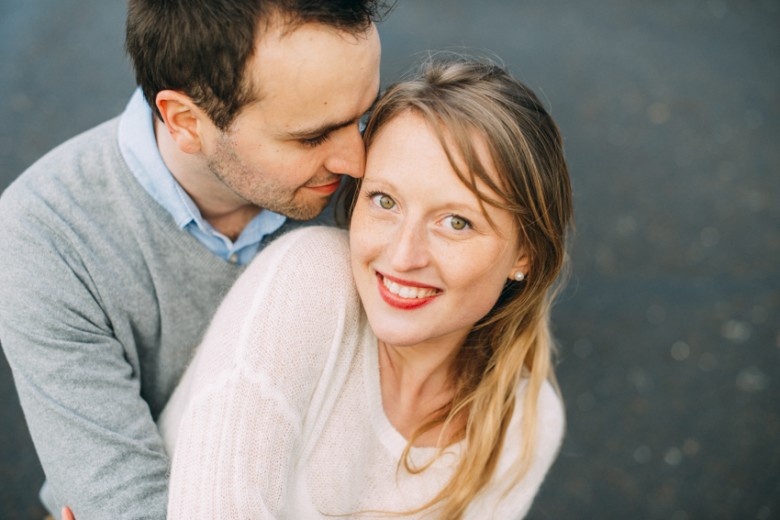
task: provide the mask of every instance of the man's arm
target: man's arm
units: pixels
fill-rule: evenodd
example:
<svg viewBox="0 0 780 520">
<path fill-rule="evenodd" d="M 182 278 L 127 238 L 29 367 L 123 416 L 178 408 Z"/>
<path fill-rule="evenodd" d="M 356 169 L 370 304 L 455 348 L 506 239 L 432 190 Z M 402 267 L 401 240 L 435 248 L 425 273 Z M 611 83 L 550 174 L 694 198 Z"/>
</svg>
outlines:
<svg viewBox="0 0 780 520">
<path fill-rule="evenodd" d="M 0 252 L 0 340 L 12 369 L 18 393 L 37 452 L 56 500 L 55 510 L 67 503 L 79 518 L 164 518 L 167 498 L 167 479 L 168 459 L 148 406 L 141 396 L 138 362 L 113 335 L 112 325 L 101 305 L 102 296 L 83 260 L 68 245 L 68 240 L 42 223 L 21 222 L 35 215 L 19 216 L 17 211 L 12 218 L 18 225 L 4 223 L 4 242 Z"/>
</svg>

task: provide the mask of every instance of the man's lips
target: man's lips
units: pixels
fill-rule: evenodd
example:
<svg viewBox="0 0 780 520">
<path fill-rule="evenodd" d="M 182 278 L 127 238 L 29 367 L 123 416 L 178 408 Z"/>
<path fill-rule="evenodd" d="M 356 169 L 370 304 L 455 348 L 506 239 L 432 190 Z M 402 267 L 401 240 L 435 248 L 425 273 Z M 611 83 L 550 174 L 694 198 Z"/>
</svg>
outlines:
<svg viewBox="0 0 780 520">
<path fill-rule="evenodd" d="M 331 183 L 315 186 L 305 186 L 306 188 L 321 194 L 329 195 L 333 193 L 337 190 L 340 185 L 341 179 L 337 179 Z"/>
<path fill-rule="evenodd" d="M 376 272 L 379 293 L 383 300 L 389 305 L 396 308 L 404 310 L 410 310 L 419 308 L 429 303 L 442 294 L 441 290 L 431 286 L 403 280 Z"/>
</svg>

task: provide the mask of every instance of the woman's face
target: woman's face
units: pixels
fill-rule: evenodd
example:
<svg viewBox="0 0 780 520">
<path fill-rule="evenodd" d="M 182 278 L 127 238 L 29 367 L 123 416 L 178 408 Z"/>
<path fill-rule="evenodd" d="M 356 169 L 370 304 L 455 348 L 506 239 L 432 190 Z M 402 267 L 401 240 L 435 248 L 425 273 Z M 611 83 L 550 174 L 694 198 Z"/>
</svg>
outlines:
<svg viewBox="0 0 780 520">
<path fill-rule="evenodd" d="M 407 346 L 429 343 L 459 346 L 475 323 L 493 308 L 508 277 L 517 269 L 527 272 L 526 258 L 521 251 L 513 218 L 508 211 L 484 205 L 495 225 L 495 230 L 484 215 L 478 199 L 460 180 L 450 164 L 438 139 L 423 118 L 408 110 L 388 122 L 378 133 L 368 151 L 365 175 L 351 221 L 350 236 L 352 266 L 358 290 L 373 330 L 379 339 L 393 346 Z M 483 164 L 491 166 L 486 153 L 480 153 Z"/>
</svg>

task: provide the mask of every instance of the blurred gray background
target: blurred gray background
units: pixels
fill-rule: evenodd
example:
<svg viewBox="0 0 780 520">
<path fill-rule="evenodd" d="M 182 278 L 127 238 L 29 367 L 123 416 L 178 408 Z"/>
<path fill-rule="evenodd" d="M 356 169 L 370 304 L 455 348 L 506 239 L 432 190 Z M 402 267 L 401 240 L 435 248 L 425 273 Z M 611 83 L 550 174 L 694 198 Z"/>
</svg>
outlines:
<svg viewBox="0 0 780 520">
<path fill-rule="evenodd" d="M 398 78 L 424 49 L 456 49 L 495 55 L 546 100 L 564 135 L 576 196 L 577 232 L 573 249 L 573 277 L 554 314 L 561 349 L 558 373 L 568 408 L 568 433 L 563 449 L 529 515 L 534 519 L 780 519 L 780 253 L 780 2 L 772 0 L 599 1 L 402 0 L 380 30 L 383 40 L 383 84 Z M 99 0 L 0 0 L 0 190 L 52 146 L 120 112 L 135 85 L 123 48 L 125 2 Z M 0 434 L 0 518 L 43 518 L 36 494 L 44 477 L 29 438 L 5 358 L 0 355 L 0 401 L 4 417 Z"/>
</svg>

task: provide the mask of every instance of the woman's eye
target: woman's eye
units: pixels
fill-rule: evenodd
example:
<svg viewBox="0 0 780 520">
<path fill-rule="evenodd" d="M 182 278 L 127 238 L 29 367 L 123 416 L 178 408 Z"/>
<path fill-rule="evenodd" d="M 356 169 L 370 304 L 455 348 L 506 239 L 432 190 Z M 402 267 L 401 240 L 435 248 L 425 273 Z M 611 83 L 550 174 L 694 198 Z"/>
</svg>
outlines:
<svg viewBox="0 0 780 520">
<path fill-rule="evenodd" d="M 460 231 L 469 228 L 471 225 L 469 221 L 463 218 L 456 215 L 452 215 L 445 218 L 445 225 L 448 225 L 452 230 Z"/>
<path fill-rule="evenodd" d="M 382 193 L 372 194 L 372 199 L 375 204 L 384 209 L 392 209 L 395 205 L 395 201 L 389 196 Z"/>
</svg>

